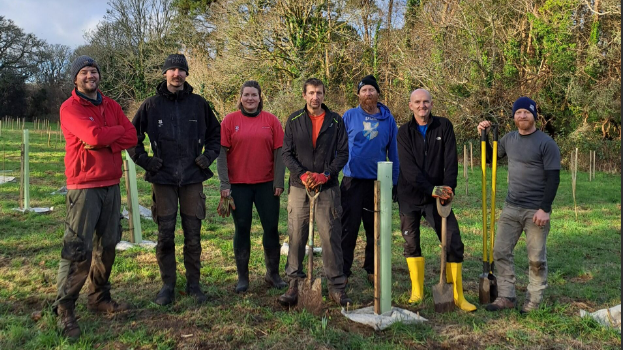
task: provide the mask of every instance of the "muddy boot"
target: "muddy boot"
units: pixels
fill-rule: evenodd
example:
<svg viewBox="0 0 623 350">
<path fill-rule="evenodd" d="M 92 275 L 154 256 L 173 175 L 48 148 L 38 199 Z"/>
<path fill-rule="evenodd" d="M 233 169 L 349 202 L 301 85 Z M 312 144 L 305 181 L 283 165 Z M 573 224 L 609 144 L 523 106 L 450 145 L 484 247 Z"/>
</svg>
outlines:
<svg viewBox="0 0 623 350">
<path fill-rule="evenodd" d="M 238 281 L 234 291 L 237 293 L 242 293 L 247 291 L 249 286 L 249 270 L 248 265 L 249 263 L 250 251 L 246 250 L 238 250 L 234 249 L 235 258 L 238 276 Z"/>
<path fill-rule="evenodd" d="M 194 297 L 197 303 L 201 304 L 207 301 L 207 297 L 201 290 L 199 283 L 195 283 L 188 283 L 186 287 L 186 292 L 188 296 Z"/>
<path fill-rule="evenodd" d="M 278 301 L 281 305 L 286 306 L 291 306 L 296 305 L 296 304 L 298 300 L 298 280 L 296 279 L 291 279 L 290 281 L 289 288 L 286 292 L 286 293 L 278 297 Z"/>
<path fill-rule="evenodd" d="M 88 304 L 87 307 L 88 311 L 93 312 L 109 313 L 113 313 L 125 311 L 131 309 L 131 305 L 126 302 L 117 302 L 111 299 L 107 299 L 95 304 Z"/>
<path fill-rule="evenodd" d="M 154 301 L 157 305 L 164 306 L 170 304 L 174 301 L 174 286 L 165 284 L 158 293 Z"/>
<path fill-rule="evenodd" d="M 332 300 L 336 302 L 338 305 L 346 307 L 350 304 L 351 306 L 353 302 L 351 298 L 349 298 L 344 290 L 340 290 L 342 291 L 336 291 L 330 292 L 330 296 Z"/>
<path fill-rule="evenodd" d="M 488 311 L 495 312 L 500 311 L 506 309 L 514 309 L 516 305 L 516 299 L 514 298 L 509 298 L 498 296 L 494 302 L 484 307 Z"/>
<path fill-rule="evenodd" d="M 59 304 L 57 308 L 58 320 L 58 326 L 63 336 L 67 337 L 70 341 L 74 341 L 80 338 L 81 332 L 74 313 L 74 305 L 67 305 Z"/>
<path fill-rule="evenodd" d="M 280 248 L 265 248 L 265 261 L 266 269 L 265 282 L 272 287 L 278 289 L 282 289 L 288 286 L 281 278 L 279 274 Z"/>
</svg>

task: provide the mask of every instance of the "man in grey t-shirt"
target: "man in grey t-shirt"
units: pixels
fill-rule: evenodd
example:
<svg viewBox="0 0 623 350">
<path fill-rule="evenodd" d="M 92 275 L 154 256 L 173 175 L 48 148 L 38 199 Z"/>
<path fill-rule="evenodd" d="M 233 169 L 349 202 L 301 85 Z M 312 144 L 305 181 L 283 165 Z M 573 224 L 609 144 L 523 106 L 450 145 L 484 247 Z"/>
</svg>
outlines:
<svg viewBox="0 0 623 350">
<path fill-rule="evenodd" d="M 515 307 L 516 303 L 514 260 L 513 251 L 522 232 L 526 232 L 526 243 L 529 261 L 529 283 L 525 300 L 521 312 L 529 312 L 538 308 L 543 298 L 543 293 L 547 285 L 547 273 L 546 242 L 550 227 L 551 205 L 555 197 L 560 180 L 560 151 L 553 139 L 534 127 L 537 116 L 536 103 L 528 97 L 521 97 L 513 104 L 513 118 L 518 130 L 506 134 L 498 144 L 498 158 L 508 157 L 509 183 L 505 206 L 498 220 L 498 233 L 495 238 L 494 259 L 497 268 L 498 298 L 484 308 L 489 311 L 496 311 Z M 487 120 L 479 123 L 478 130 L 488 130 L 491 125 Z M 492 157 L 491 147 L 487 145 L 487 159 Z"/>
</svg>

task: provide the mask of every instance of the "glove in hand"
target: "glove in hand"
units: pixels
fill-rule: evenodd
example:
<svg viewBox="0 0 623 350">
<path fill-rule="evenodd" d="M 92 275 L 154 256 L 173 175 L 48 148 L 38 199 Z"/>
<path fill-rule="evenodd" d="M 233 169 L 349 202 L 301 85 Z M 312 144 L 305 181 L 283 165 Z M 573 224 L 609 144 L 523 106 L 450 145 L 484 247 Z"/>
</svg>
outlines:
<svg viewBox="0 0 623 350">
<path fill-rule="evenodd" d="M 195 162 L 200 168 L 204 169 L 204 170 L 209 168 L 210 164 L 210 163 L 206 156 L 202 154 L 195 159 Z"/>
<path fill-rule="evenodd" d="M 328 181 L 330 177 L 323 175 L 325 174 L 317 173 L 311 173 L 311 177 L 313 178 L 313 186 L 310 188 L 315 189 L 324 184 Z"/>
<path fill-rule="evenodd" d="M 224 218 L 230 216 L 231 210 L 235 210 L 236 209 L 234 201 L 232 197 L 231 196 L 227 197 L 225 197 L 221 196 L 221 197 L 217 210 L 218 215 Z"/>
<path fill-rule="evenodd" d="M 432 196 L 435 198 L 440 198 L 442 206 L 443 205 L 449 204 L 452 200 L 454 196 L 453 192 L 451 187 L 447 186 L 435 186 L 433 190 Z"/>
<path fill-rule="evenodd" d="M 159 170 L 162 166 L 163 162 L 162 159 L 159 158 L 154 156 L 155 157 L 149 157 L 149 159 L 146 166 L 146 170 L 150 172 L 155 172 Z"/>
</svg>

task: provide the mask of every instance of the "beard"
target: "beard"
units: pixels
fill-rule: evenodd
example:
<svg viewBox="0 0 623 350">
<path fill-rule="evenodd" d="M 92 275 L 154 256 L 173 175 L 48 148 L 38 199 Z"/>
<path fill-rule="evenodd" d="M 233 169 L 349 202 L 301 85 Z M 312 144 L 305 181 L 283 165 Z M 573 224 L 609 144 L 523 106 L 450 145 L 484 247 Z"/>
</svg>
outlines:
<svg viewBox="0 0 623 350">
<path fill-rule="evenodd" d="M 535 120 L 533 119 L 529 119 L 531 120 L 515 120 L 515 124 L 518 129 L 523 130 L 531 130 L 535 125 Z"/>
<path fill-rule="evenodd" d="M 360 98 L 360 104 L 361 108 L 365 111 L 373 111 L 375 110 L 377 106 L 378 98 L 366 97 L 362 97 L 364 98 Z"/>
<path fill-rule="evenodd" d="M 85 83 L 78 84 L 78 90 L 87 93 L 93 93 L 97 91 L 99 86 L 99 81 L 97 81 L 92 85 L 95 86 L 91 88 L 90 86 Z"/>
</svg>

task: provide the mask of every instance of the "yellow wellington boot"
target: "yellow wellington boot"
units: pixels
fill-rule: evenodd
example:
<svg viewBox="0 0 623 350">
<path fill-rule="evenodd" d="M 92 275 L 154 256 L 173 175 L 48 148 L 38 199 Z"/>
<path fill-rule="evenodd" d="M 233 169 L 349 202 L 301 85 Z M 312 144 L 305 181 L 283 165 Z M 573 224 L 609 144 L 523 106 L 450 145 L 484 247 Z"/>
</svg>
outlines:
<svg viewBox="0 0 623 350">
<path fill-rule="evenodd" d="M 424 296 L 423 290 L 424 288 L 424 257 L 409 257 L 411 258 L 406 258 L 412 284 L 412 291 L 410 299 L 407 301 L 410 303 L 418 303 L 422 301 Z"/>
<path fill-rule="evenodd" d="M 453 285 L 454 299 L 455 305 L 464 311 L 470 312 L 476 310 L 476 307 L 465 299 L 463 294 L 462 279 L 462 263 L 447 263 L 447 267 L 451 273 Z"/>
</svg>

